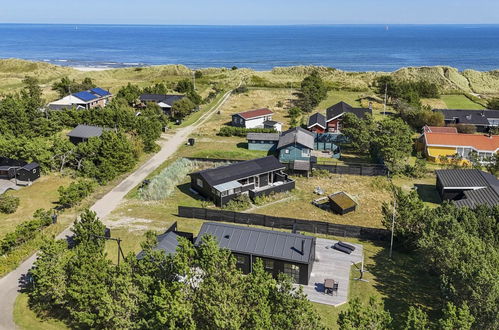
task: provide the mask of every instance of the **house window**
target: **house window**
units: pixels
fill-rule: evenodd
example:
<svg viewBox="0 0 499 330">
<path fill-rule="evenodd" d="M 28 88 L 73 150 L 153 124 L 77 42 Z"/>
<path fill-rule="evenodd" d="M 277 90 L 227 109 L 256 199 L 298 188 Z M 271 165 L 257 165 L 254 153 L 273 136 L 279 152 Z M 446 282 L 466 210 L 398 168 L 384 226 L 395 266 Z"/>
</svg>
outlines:
<svg viewBox="0 0 499 330">
<path fill-rule="evenodd" d="M 264 266 L 265 270 L 269 272 L 273 272 L 274 268 L 274 262 L 273 260 L 265 259 L 264 260 Z"/>
<path fill-rule="evenodd" d="M 246 256 L 242 255 L 235 255 L 236 257 L 236 265 L 239 267 L 241 267 L 245 265 L 246 264 L 246 260 L 247 260 Z"/>
<path fill-rule="evenodd" d="M 299 283 L 299 277 L 300 269 L 298 265 L 285 263 L 284 266 L 284 273 L 288 275 L 292 278 L 295 283 Z"/>
<path fill-rule="evenodd" d="M 303 149 L 302 152 L 302 157 L 309 157 L 310 155 L 310 150 L 308 149 Z"/>
<path fill-rule="evenodd" d="M 289 149 L 285 149 L 285 154 L 289 154 L 290 153 Z"/>
<path fill-rule="evenodd" d="M 262 140 L 259 142 L 262 144 L 265 142 Z"/>
<path fill-rule="evenodd" d="M 228 195 L 228 192 L 227 191 L 223 191 L 221 194 L 222 197 L 224 197 Z"/>
<path fill-rule="evenodd" d="M 196 182 L 199 187 L 203 187 L 203 182 L 199 177 L 196 181 Z"/>
<path fill-rule="evenodd" d="M 234 189 L 229 189 L 228 191 L 228 195 L 233 195 L 234 193 Z"/>
</svg>

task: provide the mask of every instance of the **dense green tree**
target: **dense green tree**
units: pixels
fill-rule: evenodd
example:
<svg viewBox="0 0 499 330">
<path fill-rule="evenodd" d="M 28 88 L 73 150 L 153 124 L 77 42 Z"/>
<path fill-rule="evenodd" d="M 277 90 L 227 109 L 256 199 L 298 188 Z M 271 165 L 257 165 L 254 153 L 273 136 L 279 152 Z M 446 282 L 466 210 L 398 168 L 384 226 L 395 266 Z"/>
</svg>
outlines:
<svg viewBox="0 0 499 330">
<path fill-rule="evenodd" d="M 189 79 L 185 79 L 178 81 L 175 87 L 175 91 L 180 93 L 184 93 L 186 94 L 190 92 L 194 91 L 194 87 L 193 82 Z"/>
<path fill-rule="evenodd" d="M 43 106 L 45 102 L 42 96 L 42 90 L 40 86 L 37 78 L 27 76 L 23 81 L 24 87 L 21 91 L 21 97 L 24 103 L 29 120 L 32 121 L 41 116 L 42 114 L 40 110 Z"/>
<path fill-rule="evenodd" d="M 385 311 L 382 303 L 378 301 L 373 297 L 370 297 L 369 302 L 367 306 L 363 306 L 358 298 L 355 298 L 350 301 L 347 310 L 340 312 L 337 322 L 340 330 L 383 330 L 389 328 L 392 321 L 392 319 L 389 312 Z"/>
<path fill-rule="evenodd" d="M 406 316 L 405 323 L 402 330 L 425 330 L 429 329 L 429 322 L 427 314 L 419 308 L 410 305 L 408 312 L 407 310 Z"/>
<path fill-rule="evenodd" d="M 105 231 L 105 227 L 97 216 L 95 212 L 88 209 L 82 212 L 79 217 L 75 222 L 73 226 L 72 230 L 74 234 L 73 240 L 76 245 L 83 244 L 88 251 L 90 246 L 93 251 L 103 251 L 104 247 L 104 241 L 102 238 L 98 238 L 95 236 L 104 236 Z"/>
<path fill-rule="evenodd" d="M 120 89 L 116 95 L 117 98 L 121 98 L 126 100 L 126 101 L 130 106 L 134 106 L 135 105 L 139 102 L 139 98 L 142 93 L 142 90 L 136 85 L 134 85 L 130 83 L 127 84 L 127 85 L 121 88 Z"/>
<path fill-rule="evenodd" d="M 52 145 L 51 149 L 54 168 L 58 170 L 59 172 L 63 172 L 66 165 L 70 162 L 74 160 L 74 156 L 76 148 L 77 147 L 65 137 L 55 136 L 52 139 Z"/>
<path fill-rule="evenodd" d="M 144 88 L 143 93 L 150 94 L 166 94 L 168 91 L 167 87 L 162 83 L 156 83 L 155 85 L 146 87 Z"/>
<path fill-rule="evenodd" d="M 52 90 L 59 92 L 59 97 L 63 98 L 64 97 L 70 94 L 79 92 L 91 89 L 97 87 L 94 83 L 91 78 L 87 77 L 84 78 L 81 83 L 76 82 L 76 80 L 71 80 L 67 77 L 63 77 L 60 81 L 53 83 Z"/>
<path fill-rule="evenodd" d="M 343 116 L 342 126 L 343 124 L 342 132 L 348 139 L 353 150 L 359 153 L 368 153 L 370 149 L 371 144 L 373 135 L 376 128 L 372 116 L 368 116 L 364 119 L 361 119 L 353 114 L 348 113 Z"/>
<path fill-rule="evenodd" d="M 443 313 L 443 317 L 439 320 L 438 325 L 439 329 L 446 330 L 453 330 L 457 329 L 462 330 L 468 330 L 472 328 L 475 318 L 471 315 L 469 310 L 466 304 L 459 308 L 451 303 L 447 303 Z"/>
<path fill-rule="evenodd" d="M 374 132 L 370 146 L 370 153 L 373 160 L 383 161 L 392 172 L 397 173 L 401 171 L 404 167 L 408 158 L 412 151 L 412 147 L 413 143 L 412 138 L 413 133 L 408 125 L 400 119 L 388 117 L 376 123 L 377 128 Z"/>
<path fill-rule="evenodd" d="M 314 71 L 301 82 L 301 86 L 300 91 L 302 95 L 301 101 L 302 105 L 302 109 L 307 112 L 312 111 L 320 102 L 326 98 L 327 94 L 327 87 L 317 71 Z"/>
<path fill-rule="evenodd" d="M 172 115 L 174 118 L 181 119 L 191 113 L 196 106 L 189 98 L 184 98 L 180 100 L 173 103 L 172 108 Z"/>
<path fill-rule="evenodd" d="M 129 170 L 134 166 L 137 160 L 134 154 L 132 145 L 126 135 L 122 132 L 106 131 L 101 136 L 101 144 L 98 155 L 97 166 L 99 170 L 97 177 L 98 180 L 102 182 L 106 182 L 116 177 L 116 176 Z"/>
<path fill-rule="evenodd" d="M 488 109 L 499 110 L 499 98 L 494 98 L 490 100 L 489 100 L 487 104 Z"/>
<path fill-rule="evenodd" d="M 421 236 L 426 224 L 423 220 L 427 211 L 426 207 L 416 191 L 404 192 L 400 187 L 392 186 L 393 196 L 394 194 L 395 204 L 391 202 L 383 202 L 382 207 L 383 216 L 382 221 L 383 225 L 389 230 L 391 230 L 395 206 L 395 217 L 394 234 L 404 249 L 415 249 Z"/>
</svg>

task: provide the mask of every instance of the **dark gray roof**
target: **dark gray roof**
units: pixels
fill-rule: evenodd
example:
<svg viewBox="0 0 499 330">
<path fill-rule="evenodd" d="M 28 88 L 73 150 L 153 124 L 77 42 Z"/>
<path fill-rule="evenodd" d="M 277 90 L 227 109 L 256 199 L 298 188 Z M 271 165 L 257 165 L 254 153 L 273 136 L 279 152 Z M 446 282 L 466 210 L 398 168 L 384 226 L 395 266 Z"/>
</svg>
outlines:
<svg viewBox="0 0 499 330">
<path fill-rule="evenodd" d="M 464 192 L 465 198 L 460 200 L 454 201 L 454 204 L 460 207 L 466 206 L 472 208 L 473 208 L 479 205 L 483 205 L 494 206 L 499 205 L 499 195 L 496 189 L 492 188 L 482 188 L 484 189 L 470 190 Z"/>
<path fill-rule="evenodd" d="M 267 230 L 220 223 L 207 222 L 203 224 L 194 245 L 200 245 L 203 234 L 209 234 L 215 237 L 220 247 L 227 249 L 233 252 L 299 263 L 310 263 L 314 254 L 315 246 L 315 239 L 314 237 L 284 232 Z"/>
<path fill-rule="evenodd" d="M 434 109 L 433 112 L 441 112 L 444 116 L 445 121 L 453 121 L 457 124 L 469 124 L 479 126 L 489 126 L 488 118 L 494 118 L 499 119 L 499 110 L 478 110 L 456 109 Z"/>
<path fill-rule="evenodd" d="M 296 127 L 286 131 L 282 133 L 281 138 L 280 136 L 279 141 L 277 149 L 283 148 L 289 145 L 299 144 L 310 149 L 314 149 L 315 134 L 304 129 L 300 127 Z"/>
<path fill-rule="evenodd" d="M 318 125 L 324 128 L 326 128 L 326 117 L 320 113 L 316 113 L 312 115 L 311 115 L 308 120 L 308 124 L 307 127 L 310 128 L 316 125 Z"/>
<path fill-rule="evenodd" d="M 70 132 L 67 135 L 71 137 L 84 138 L 99 137 L 102 135 L 103 129 L 104 128 L 96 126 L 84 125 L 81 124 L 76 127 Z"/>
<path fill-rule="evenodd" d="M 215 168 L 192 173 L 189 175 L 198 175 L 204 178 L 204 179 L 209 185 L 214 186 L 223 183 L 241 179 L 252 176 L 286 168 L 278 160 L 275 156 L 269 156 L 268 157 L 260 158 L 232 164 Z"/>
<path fill-rule="evenodd" d="M 33 163 L 30 163 L 22 167 L 22 169 L 24 169 L 28 171 L 30 171 L 39 167 L 39 164 L 35 162 L 31 162 Z"/>
<path fill-rule="evenodd" d="M 278 141 L 279 139 L 279 133 L 248 133 L 247 136 L 247 140 L 256 140 L 261 141 L 259 140 L 268 141 Z"/>
<path fill-rule="evenodd" d="M 154 248 L 154 250 L 159 250 L 164 251 L 167 255 L 170 254 L 175 254 L 177 248 L 179 244 L 178 237 L 179 239 L 179 235 L 178 235 L 172 231 L 162 234 L 157 236 L 157 244 Z M 141 259 L 144 254 L 142 250 L 137 256 L 137 258 Z"/>
<path fill-rule="evenodd" d="M 268 120 L 263 122 L 264 126 L 273 126 L 277 124 L 279 122 L 271 120 Z"/>
<path fill-rule="evenodd" d="M 372 110 L 367 108 L 355 108 L 346 103 L 342 101 L 330 107 L 326 110 L 327 118 L 328 121 L 338 117 L 345 113 L 351 113 L 362 119 L 366 117 L 367 113 L 372 115 Z"/>
<path fill-rule="evenodd" d="M 162 102 L 167 104 L 171 106 L 173 103 L 185 97 L 184 95 L 179 95 L 159 94 L 142 94 L 140 97 L 140 101 L 143 102 L 153 102 L 158 103 Z"/>
<path fill-rule="evenodd" d="M 443 170 L 435 170 L 436 175 L 439 179 L 442 184 L 444 188 L 451 187 L 457 187 L 461 188 L 470 187 L 487 187 L 494 183 L 494 180 L 497 185 L 497 179 L 492 175 L 488 173 L 475 169 L 447 169 Z"/>
<path fill-rule="evenodd" d="M 472 189 L 470 190 L 464 191 L 464 198 L 460 200 L 454 201 L 455 205 L 460 206 L 467 206 L 472 208 L 478 205 L 499 205 L 499 180 L 492 174 L 475 169 L 449 169 L 447 170 L 435 170 L 437 177 L 440 181 L 445 189 L 455 188 Z"/>
</svg>

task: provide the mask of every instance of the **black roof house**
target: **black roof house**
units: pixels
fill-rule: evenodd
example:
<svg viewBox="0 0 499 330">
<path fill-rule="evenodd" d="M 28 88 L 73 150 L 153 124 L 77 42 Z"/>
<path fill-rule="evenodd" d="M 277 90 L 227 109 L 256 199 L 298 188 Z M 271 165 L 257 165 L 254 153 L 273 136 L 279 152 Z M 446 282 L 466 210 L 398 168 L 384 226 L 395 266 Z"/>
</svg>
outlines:
<svg viewBox="0 0 499 330">
<path fill-rule="evenodd" d="M 364 119 L 368 114 L 372 115 L 372 110 L 369 108 L 355 108 L 346 103 L 342 101 L 330 107 L 326 111 L 326 117 L 327 117 L 326 121 L 330 121 L 338 118 L 346 113 L 351 113 L 362 119 Z"/>
<path fill-rule="evenodd" d="M 449 169 L 447 170 L 436 170 L 437 181 L 436 186 L 442 200 L 452 200 L 454 204 L 461 207 L 466 206 L 472 208 L 481 205 L 488 205 L 490 206 L 499 205 L 499 180 L 492 174 L 475 169 Z"/>
<path fill-rule="evenodd" d="M 292 277 L 296 283 L 303 284 L 308 284 L 315 257 L 315 249 L 316 241 L 315 237 L 298 234 L 247 227 L 221 223 L 208 222 L 203 224 L 198 236 L 195 241 L 195 245 L 199 246 L 204 235 L 208 234 L 214 236 L 220 247 L 230 250 L 237 258 L 238 262 L 238 267 L 245 273 L 251 272 L 252 265 L 257 257 L 263 259 L 265 268 L 274 275 L 281 273 L 286 273 Z"/>
<path fill-rule="evenodd" d="M 20 160 L 12 159 L 5 157 L 0 157 L 0 178 L 11 179 L 15 179 L 22 182 L 32 182 L 39 178 L 41 173 L 40 166 L 37 162 L 28 163 Z"/>
<path fill-rule="evenodd" d="M 307 128 L 310 129 L 315 126 L 318 126 L 322 128 L 322 129 L 326 129 L 326 117 L 320 113 L 315 113 L 311 115 L 308 120 Z"/>
<path fill-rule="evenodd" d="M 168 113 L 171 109 L 174 103 L 184 98 L 186 96 L 184 95 L 161 94 L 142 94 L 139 98 L 141 102 L 145 104 L 145 103 L 152 102 L 158 104 L 165 113 Z"/>
<path fill-rule="evenodd" d="M 189 174 L 191 178 L 191 188 L 203 196 L 215 202 L 215 204 L 221 206 L 242 194 L 249 194 L 250 198 L 253 198 L 275 192 L 281 192 L 288 191 L 294 188 L 295 182 L 282 172 L 285 168 L 274 156 L 270 156 L 236 163 L 228 165 L 196 172 Z"/>
<path fill-rule="evenodd" d="M 86 125 L 80 124 L 67 134 L 67 135 L 74 144 L 78 144 L 78 143 L 87 141 L 89 138 L 96 137 L 100 137 L 105 129 L 101 127 L 97 126 Z"/>
<path fill-rule="evenodd" d="M 490 127 L 494 127 L 499 125 L 499 110 L 478 110 L 456 109 L 435 109 L 432 111 L 442 113 L 444 116 L 444 120 L 446 124 L 459 124 L 472 125 L 476 126 L 478 131 L 484 131 Z"/>
</svg>

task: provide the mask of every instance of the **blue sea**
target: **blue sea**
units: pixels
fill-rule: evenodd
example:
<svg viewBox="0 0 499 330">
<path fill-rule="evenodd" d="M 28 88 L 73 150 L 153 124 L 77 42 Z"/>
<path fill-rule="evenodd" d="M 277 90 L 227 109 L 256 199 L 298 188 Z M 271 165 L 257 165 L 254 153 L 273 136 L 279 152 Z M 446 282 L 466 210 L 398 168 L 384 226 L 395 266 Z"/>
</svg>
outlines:
<svg viewBox="0 0 499 330">
<path fill-rule="evenodd" d="M 0 58 L 19 58 L 68 66 L 99 67 L 121 67 L 169 64 L 183 64 L 193 68 L 210 67 L 244 67 L 259 70 L 267 70 L 277 66 L 322 65 L 349 71 L 393 71 L 402 67 L 446 65 L 461 69 L 490 70 L 499 69 L 499 25 L 336 25 L 284 26 L 149 26 L 127 25 L 47 25 L 25 24 L 0 24 Z"/>
</svg>

